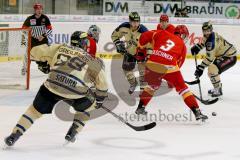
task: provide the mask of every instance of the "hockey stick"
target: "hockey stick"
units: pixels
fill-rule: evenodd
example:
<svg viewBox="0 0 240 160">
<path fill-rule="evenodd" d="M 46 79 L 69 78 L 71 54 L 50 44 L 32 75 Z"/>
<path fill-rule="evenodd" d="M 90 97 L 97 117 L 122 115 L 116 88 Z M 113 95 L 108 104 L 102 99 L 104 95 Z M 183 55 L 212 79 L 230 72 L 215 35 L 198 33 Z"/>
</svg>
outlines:
<svg viewBox="0 0 240 160">
<path fill-rule="evenodd" d="M 133 125 L 129 123 L 120 116 L 119 116 L 115 113 L 111 111 L 111 110 L 106 107 L 102 105 L 101 108 L 103 109 L 112 115 L 123 123 L 125 124 L 136 131 L 143 131 L 151 129 L 155 127 L 156 126 L 156 122 L 154 122 L 147 124 L 143 126 L 133 126 Z M 94 97 L 95 95 L 94 93 L 88 86 L 90 94 L 92 94 Z"/>
<path fill-rule="evenodd" d="M 102 108 L 109 113 L 112 114 L 112 115 L 123 123 L 125 124 L 136 131 L 143 131 L 151 129 L 155 127 L 156 126 L 156 122 L 154 122 L 147 124 L 143 126 L 134 126 L 129 123 L 121 117 L 117 115 L 117 114 L 113 112 L 109 109 L 104 106 L 100 107 Z"/>
<path fill-rule="evenodd" d="M 200 98 L 194 94 L 193 94 L 195 98 L 199 100 L 199 101 L 205 105 L 210 105 L 215 103 L 220 99 L 216 98 L 211 100 L 210 99 L 206 100 L 204 100 Z"/>
<path fill-rule="evenodd" d="M 189 85 L 194 85 L 200 83 L 200 79 L 196 79 L 198 80 L 190 81 L 183 81 Z"/>
<path fill-rule="evenodd" d="M 208 100 L 210 99 L 206 100 L 203 100 L 202 95 L 202 93 L 200 81 L 198 76 L 196 76 L 196 80 L 199 81 L 198 85 L 199 89 L 200 99 L 198 96 L 194 95 L 194 97 L 198 99 L 200 102 L 206 105 L 208 105 L 216 103 L 218 100 L 218 98 L 212 99 L 214 100 Z M 198 64 L 197 63 L 197 58 L 195 54 L 194 56 L 196 68 Z"/>
</svg>

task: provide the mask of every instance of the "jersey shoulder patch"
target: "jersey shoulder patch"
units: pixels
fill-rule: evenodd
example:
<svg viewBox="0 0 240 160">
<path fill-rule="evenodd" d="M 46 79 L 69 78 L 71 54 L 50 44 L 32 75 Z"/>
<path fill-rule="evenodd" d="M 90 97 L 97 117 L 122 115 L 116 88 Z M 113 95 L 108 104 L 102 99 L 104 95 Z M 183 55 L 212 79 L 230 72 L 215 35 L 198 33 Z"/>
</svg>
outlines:
<svg viewBox="0 0 240 160">
<path fill-rule="evenodd" d="M 148 30 L 144 25 L 140 24 L 140 26 L 138 32 L 142 33 L 148 31 Z"/>
<path fill-rule="evenodd" d="M 208 51 L 212 51 L 215 47 L 215 33 L 213 32 L 206 41 L 205 44 L 207 52 Z"/>
<path fill-rule="evenodd" d="M 130 23 L 129 22 L 125 22 L 121 24 L 116 28 L 116 31 L 119 31 L 120 28 L 130 28 Z"/>
</svg>

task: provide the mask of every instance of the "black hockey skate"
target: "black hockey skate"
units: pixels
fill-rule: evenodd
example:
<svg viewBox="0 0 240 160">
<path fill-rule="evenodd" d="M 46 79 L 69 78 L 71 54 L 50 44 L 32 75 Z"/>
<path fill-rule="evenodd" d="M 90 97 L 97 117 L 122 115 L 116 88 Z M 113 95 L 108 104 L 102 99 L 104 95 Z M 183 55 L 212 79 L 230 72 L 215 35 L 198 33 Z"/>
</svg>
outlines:
<svg viewBox="0 0 240 160">
<path fill-rule="evenodd" d="M 205 115 L 201 113 L 201 112 L 199 108 L 193 108 L 192 111 L 194 114 L 197 121 L 200 121 L 205 122 L 208 118 L 209 117 Z"/>
<path fill-rule="evenodd" d="M 136 80 L 135 83 L 130 85 L 128 92 L 130 95 L 133 94 L 133 93 L 135 90 L 138 84 Z"/>
<path fill-rule="evenodd" d="M 79 127 L 77 125 L 73 123 L 69 130 L 68 131 L 65 137 L 65 139 L 66 141 L 74 143 L 76 141 L 76 137 L 77 133 L 78 133 L 76 129 Z"/>
<path fill-rule="evenodd" d="M 22 133 L 18 130 L 17 129 L 16 133 L 12 133 L 10 136 L 6 137 L 4 141 L 7 147 L 9 147 L 13 146 L 20 137 L 21 135 L 22 137 Z"/>
<path fill-rule="evenodd" d="M 147 115 L 147 111 L 145 111 L 145 107 L 144 107 L 142 102 L 140 100 L 137 110 L 134 112 L 138 115 Z"/>
</svg>

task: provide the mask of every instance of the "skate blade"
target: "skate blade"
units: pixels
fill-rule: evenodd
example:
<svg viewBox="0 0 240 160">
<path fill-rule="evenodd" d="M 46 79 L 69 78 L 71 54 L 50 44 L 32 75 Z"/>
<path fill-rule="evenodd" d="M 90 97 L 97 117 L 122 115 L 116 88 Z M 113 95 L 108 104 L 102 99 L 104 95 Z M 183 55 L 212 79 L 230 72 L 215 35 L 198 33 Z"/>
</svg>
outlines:
<svg viewBox="0 0 240 160">
<path fill-rule="evenodd" d="M 9 150 L 11 147 L 5 144 L 2 146 L 2 150 Z"/>
<path fill-rule="evenodd" d="M 71 142 L 66 140 L 63 145 L 63 147 L 66 147 L 68 144 L 69 146 L 69 143 Z"/>
<path fill-rule="evenodd" d="M 208 119 L 201 119 L 196 121 L 198 125 L 204 125 L 208 123 Z"/>
</svg>

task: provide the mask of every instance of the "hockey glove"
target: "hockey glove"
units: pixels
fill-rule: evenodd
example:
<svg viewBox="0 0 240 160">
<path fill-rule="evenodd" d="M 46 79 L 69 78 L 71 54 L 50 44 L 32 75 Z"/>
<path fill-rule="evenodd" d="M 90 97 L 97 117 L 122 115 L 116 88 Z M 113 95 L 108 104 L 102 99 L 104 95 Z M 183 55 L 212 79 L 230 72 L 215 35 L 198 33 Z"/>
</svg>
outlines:
<svg viewBox="0 0 240 160">
<path fill-rule="evenodd" d="M 35 63 L 39 64 L 38 65 L 38 69 L 44 73 L 47 74 L 50 72 L 50 65 L 46 62 L 48 61 L 44 62 L 39 61 Z"/>
<path fill-rule="evenodd" d="M 203 47 L 199 44 L 194 45 L 191 49 L 192 56 L 193 55 L 197 55 Z"/>
<path fill-rule="evenodd" d="M 127 53 L 127 51 L 125 47 L 124 42 L 117 40 L 115 43 L 116 48 L 117 52 L 123 55 Z"/>
<path fill-rule="evenodd" d="M 98 109 L 102 107 L 103 105 L 103 104 L 105 97 L 97 96 L 95 93 L 96 99 L 96 104 L 95 108 Z"/>
<path fill-rule="evenodd" d="M 201 65 L 198 65 L 196 68 L 196 70 L 194 74 L 195 76 L 199 78 L 200 77 L 202 76 L 204 69 L 205 68 Z"/>
</svg>

